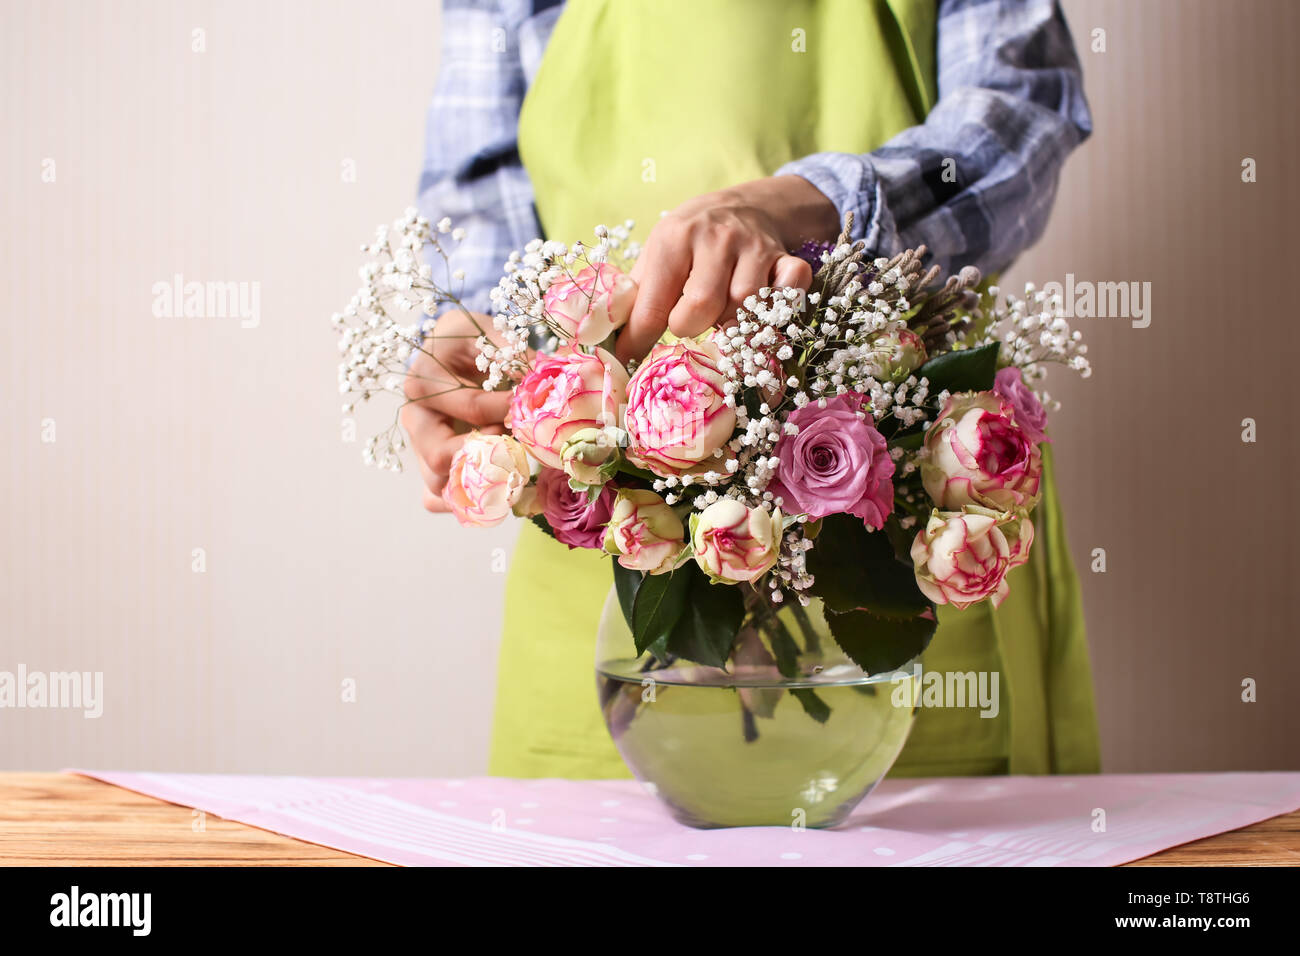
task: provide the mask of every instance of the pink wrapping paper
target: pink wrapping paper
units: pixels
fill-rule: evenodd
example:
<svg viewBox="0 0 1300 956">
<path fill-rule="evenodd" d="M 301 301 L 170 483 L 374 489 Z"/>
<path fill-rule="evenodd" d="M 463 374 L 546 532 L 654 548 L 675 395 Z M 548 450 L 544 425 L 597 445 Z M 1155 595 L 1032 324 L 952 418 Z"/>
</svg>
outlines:
<svg viewBox="0 0 1300 956">
<path fill-rule="evenodd" d="M 842 827 L 823 831 L 775 827 L 699 831 L 676 823 L 656 800 L 631 781 L 522 780 L 499 778 L 445 779 L 355 779 L 81 771 L 74 771 L 138 792 L 299 839 L 402 865 L 975 866 L 1110 866 L 1300 808 L 1300 773 L 1254 773 L 952 778 L 884 781 Z M 1098 810 L 1104 811 L 1105 830 L 1094 829 Z"/>
</svg>

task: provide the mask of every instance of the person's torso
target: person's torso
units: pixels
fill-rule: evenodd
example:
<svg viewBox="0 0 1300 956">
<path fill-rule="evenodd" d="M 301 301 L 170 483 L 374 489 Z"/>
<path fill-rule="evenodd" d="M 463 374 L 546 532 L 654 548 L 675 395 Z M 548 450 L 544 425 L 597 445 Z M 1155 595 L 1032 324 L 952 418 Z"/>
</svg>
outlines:
<svg viewBox="0 0 1300 956">
<path fill-rule="evenodd" d="M 922 120 L 934 101 L 935 0 L 569 0 L 557 22 L 521 112 L 518 147 L 534 189 L 539 217 L 547 237 L 567 242 L 589 239 L 594 226 L 635 219 L 642 239 L 661 213 L 690 198 L 770 174 L 790 160 L 823 151 L 864 153 Z"/>
</svg>

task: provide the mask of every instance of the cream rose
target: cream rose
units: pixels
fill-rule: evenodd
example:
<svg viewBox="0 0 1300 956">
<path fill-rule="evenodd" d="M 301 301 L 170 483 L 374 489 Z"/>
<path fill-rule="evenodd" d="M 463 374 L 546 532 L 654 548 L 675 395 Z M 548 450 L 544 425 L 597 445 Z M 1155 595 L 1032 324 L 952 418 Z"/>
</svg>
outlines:
<svg viewBox="0 0 1300 956">
<path fill-rule="evenodd" d="M 748 507 L 733 499 L 723 498 L 691 517 L 692 545 L 696 562 L 712 579 L 729 584 L 753 581 L 773 567 L 778 559 L 783 523 L 781 512 Z"/>
<path fill-rule="evenodd" d="M 528 460 L 523 448 L 518 442 L 508 436 L 484 435 L 475 432 L 470 434 L 452 459 L 449 476 L 442 497 L 460 523 L 469 526 L 487 527 L 497 525 L 509 515 L 528 485 L 530 477 Z"/>
<path fill-rule="evenodd" d="M 618 563 L 626 568 L 653 574 L 662 574 L 674 569 L 685 546 L 684 528 L 680 519 L 658 494 L 650 490 L 619 489 L 607 527 L 603 545 L 606 552 L 617 556 Z"/>
<path fill-rule="evenodd" d="M 971 504 L 1003 511 L 1031 508 L 1037 503 L 1042 469 L 1041 455 L 1037 445 L 1015 421 L 1013 408 L 992 391 L 952 395 L 924 439 L 925 455 L 921 467 L 922 482 L 937 508 L 954 511 Z"/>
<path fill-rule="evenodd" d="M 702 342 L 683 340 L 674 343 L 656 345 L 629 383 L 625 427 L 629 435 L 628 460 L 660 476 L 669 477 L 713 471 L 725 473 L 724 461 L 713 454 L 728 442 L 736 426 L 736 409 L 726 403 L 726 377 L 719 367 L 721 356 L 717 345 L 710 340 Z"/>
<path fill-rule="evenodd" d="M 637 282 L 612 265 L 603 263 L 586 267 L 571 278 L 566 276 L 548 286 L 543 298 L 543 309 L 572 343 L 589 346 L 600 344 L 614 331 L 625 324 L 630 316 L 637 290 Z"/>
<path fill-rule="evenodd" d="M 1027 561 L 1034 529 L 1028 518 L 977 506 L 968 506 L 958 512 L 933 511 L 926 526 L 914 539 L 910 552 L 918 585 L 924 594 L 937 604 L 950 604 L 958 609 L 964 609 L 990 598 L 995 608 L 1001 604 L 1009 590 L 1006 580 L 1007 571 Z"/>
<path fill-rule="evenodd" d="M 628 381 L 627 373 L 613 356 L 599 348 L 591 355 L 563 347 L 554 355 L 538 357 L 530 373 L 515 387 L 506 422 L 512 433 L 539 462 L 548 467 L 563 471 L 561 448 L 572 435 L 585 429 L 615 426 L 625 398 Z"/>
</svg>

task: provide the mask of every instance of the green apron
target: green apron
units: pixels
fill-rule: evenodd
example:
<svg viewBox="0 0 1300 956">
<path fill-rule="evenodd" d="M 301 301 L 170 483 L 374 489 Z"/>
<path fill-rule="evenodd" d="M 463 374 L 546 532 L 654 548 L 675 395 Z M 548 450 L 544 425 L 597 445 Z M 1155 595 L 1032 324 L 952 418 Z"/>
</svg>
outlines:
<svg viewBox="0 0 1300 956">
<path fill-rule="evenodd" d="M 636 219 L 636 238 L 643 239 L 661 213 L 694 196 L 768 175 L 789 160 L 820 151 L 867 152 L 924 118 L 935 99 L 935 0 L 569 0 L 557 24 L 519 118 L 519 145 L 546 236 L 568 242 L 590 238 L 594 225 Z M 997 717 L 980 717 L 978 708 L 921 709 L 894 775 L 1094 772 L 1099 768 L 1095 716 L 1077 579 L 1069 556 L 1054 486 L 1050 481 L 1034 519 L 1038 537 L 1029 563 L 1011 573 L 1011 594 L 996 613 L 985 604 L 960 613 L 940 608 L 938 633 L 922 659 L 926 671 L 998 671 L 1002 702 Z M 630 776 L 605 730 L 594 693 L 594 643 L 599 616 L 612 580 L 610 559 L 594 551 L 570 550 L 524 522 L 509 571 L 489 772 L 502 776 L 592 778 Z"/>
</svg>

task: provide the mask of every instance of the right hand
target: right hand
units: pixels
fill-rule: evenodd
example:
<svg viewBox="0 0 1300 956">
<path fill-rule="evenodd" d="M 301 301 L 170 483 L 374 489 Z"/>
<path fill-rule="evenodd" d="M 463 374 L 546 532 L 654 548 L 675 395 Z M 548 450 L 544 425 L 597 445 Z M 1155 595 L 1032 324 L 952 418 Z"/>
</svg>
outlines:
<svg viewBox="0 0 1300 956">
<path fill-rule="evenodd" d="M 483 433 L 502 434 L 511 392 L 486 392 L 480 387 L 485 377 L 476 367 L 480 331 L 493 333 L 492 318 L 480 313 L 469 314 L 453 310 L 441 315 L 411 362 L 403 390 L 408 401 L 400 410 L 400 422 L 408 435 L 424 481 L 423 506 L 432 513 L 444 513 L 450 510 L 441 496 L 447 482 L 452 458 L 463 443 L 465 435 L 472 427 Z"/>
<path fill-rule="evenodd" d="M 839 233 L 839 215 L 834 204 L 809 181 L 795 174 L 756 180 L 689 200 L 658 220 L 650 232 L 630 275 L 640 283 L 632 314 L 616 341 L 616 354 L 623 363 L 644 357 L 667 329 L 680 337 L 693 337 L 714 326 L 731 324 L 745 299 L 765 286 L 790 286 L 808 290 L 814 274 L 809 264 L 786 250 L 797 248 L 809 239 L 833 240 Z"/>
</svg>

